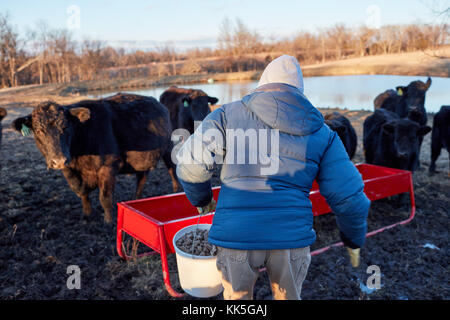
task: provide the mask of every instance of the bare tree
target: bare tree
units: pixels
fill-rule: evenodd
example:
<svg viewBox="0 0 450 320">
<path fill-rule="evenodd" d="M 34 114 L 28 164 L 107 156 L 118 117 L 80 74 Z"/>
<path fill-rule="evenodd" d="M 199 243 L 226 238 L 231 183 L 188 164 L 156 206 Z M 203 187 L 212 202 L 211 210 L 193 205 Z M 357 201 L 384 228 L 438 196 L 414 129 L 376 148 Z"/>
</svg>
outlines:
<svg viewBox="0 0 450 320">
<path fill-rule="evenodd" d="M 39 84 L 43 84 L 45 80 L 44 77 L 44 72 L 47 62 L 49 54 L 49 35 L 50 29 L 48 25 L 45 21 L 40 21 L 36 23 L 34 28 L 28 31 L 27 40 L 32 54 L 38 57 L 37 64 L 37 71 L 39 80 Z"/>
<path fill-rule="evenodd" d="M 219 50 L 226 56 L 230 56 L 232 55 L 233 45 L 233 37 L 232 24 L 231 22 L 228 18 L 224 18 L 219 28 L 219 32 L 218 39 Z"/>
<path fill-rule="evenodd" d="M 356 44 L 355 44 L 357 52 L 358 52 L 361 57 L 369 54 L 369 50 L 374 34 L 374 30 L 369 28 L 366 26 L 361 26 L 356 30 L 356 34 L 355 36 L 356 40 Z"/>
<path fill-rule="evenodd" d="M 259 39 L 259 35 L 255 32 L 250 31 L 246 25 L 245 25 L 241 19 L 237 18 L 232 40 L 233 48 L 233 54 L 239 56 L 245 54 L 252 53 L 256 53 L 260 41 Z"/>
<path fill-rule="evenodd" d="M 103 61 L 104 55 L 103 49 L 104 45 L 102 41 L 85 39 L 81 45 L 81 59 L 80 64 L 82 67 L 80 71 L 79 77 L 81 80 L 88 79 L 90 80 L 95 78 L 95 76 L 105 65 Z"/>
<path fill-rule="evenodd" d="M 322 63 L 326 61 L 326 49 L 327 51 L 326 45 L 326 41 L 327 37 L 326 32 L 325 30 L 321 30 L 319 33 L 320 43 L 321 57 L 321 61 Z"/>
<path fill-rule="evenodd" d="M 196 74 L 202 72 L 202 68 L 200 64 L 198 64 L 194 59 L 190 59 L 185 63 L 184 63 L 180 71 L 181 74 Z"/>
<path fill-rule="evenodd" d="M 347 48 L 348 48 L 348 44 L 351 40 L 351 35 L 347 28 L 346 28 L 344 24 L 336 24 L 335 26 L 327 30 L 327 32 L 328 36 L 333 44 L 333 48 L 335 52 L 335 58 L 338 59 L 342 59 Z"/>
<path fill-rule="evenodd" d="M 162 45 L 163 46 L 159 46 L 158 45 L 157 50 L 161 56 L 162 61 L 168 62 L 170 61 L 171 62 L 172 70 L 172 75 L 176 75 L 177 72 L 176 67 L 177 54 L 174 46 L 172 42 L 167 42 Z"/>
<path fill-rule="evenodd" d="M 0 15 L 0 65 L 1 63 L 0 70 L 2 87 L 9 86 L 13 86 L 17 85 L 15 76 L 16 70 L 16 61 L 18 54 L 18 34 L 11 25 L 9 21 L 10 18 L 8 14 Z"/>
<path fill-rule="evenodd" d="M 68 30 L 64 29 L 54 29 L 49 32 L 49 46 L 50 60 L 48 64 L 50 71 L 50 75 L 54 82 L 61 83 L 66 82 L 70 82 L 72 73 L 71 66 L 75 59 L 75 43 L 72 39 L 72 35 Z"/>
</svg>

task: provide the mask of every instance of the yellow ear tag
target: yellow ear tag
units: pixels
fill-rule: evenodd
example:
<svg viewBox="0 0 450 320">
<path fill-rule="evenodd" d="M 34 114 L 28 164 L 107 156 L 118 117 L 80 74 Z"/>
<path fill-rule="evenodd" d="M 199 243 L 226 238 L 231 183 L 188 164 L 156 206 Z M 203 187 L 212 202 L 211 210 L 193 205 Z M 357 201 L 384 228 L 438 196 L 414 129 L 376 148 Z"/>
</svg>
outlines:
<svg viewBox="0 0 450 320">
<path fill-rule="evenodd" d="M 398 88 L 397 93 L 400 97 L 401 96 L 403 95 L 403 90 L 400 88 Z"/>
</svg>

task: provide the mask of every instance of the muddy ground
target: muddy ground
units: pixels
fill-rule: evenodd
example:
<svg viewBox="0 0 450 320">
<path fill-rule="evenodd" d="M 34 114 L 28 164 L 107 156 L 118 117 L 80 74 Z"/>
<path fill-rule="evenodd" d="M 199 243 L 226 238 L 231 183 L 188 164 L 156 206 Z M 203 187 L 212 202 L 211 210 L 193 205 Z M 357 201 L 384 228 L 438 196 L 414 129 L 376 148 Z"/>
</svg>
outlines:
<svg viewBox="0 0 450 320">
<path fill-rule="evenodd" d="M 120 260 L 115 248 L 115 223 L 109 226 L 104 223 L 102 211 L 96 191 L 91 194 L 93 213 L 88 218 L 82 215 L 81 202 L 69 188 L 60 171 L 47 171 L 43 158 L 36 147 L 32 137 L 23 137 L 10 129 L 9 124 L 15 117 L 29 112 L 30 108 L 8 108 L 9 115 L 4 121 L 3 140 L 0 156 L 1 169 L 0 174 L 0 299 L 171 299 L 163 284 L 160 260 L 158 255 L 126 261 Z M 399 226 L 367 239 L 365 247 L 361 251 L 361 267 L 352 270 L 343 247 L 337 247 L 313 258 L 302 291 L 302 299 L 450 299 L 449 274 L 449 236 L 450 180 L 448 176 L 448 154 L 444 150 L 437 164 L 439 173 L 429 178 L 427 173 L 430 149 L 430 133 L 424 140 L 421 159 L 424 170 L 414 173 L 414 182 L 417 210 L 415 219 L 407 225 Z M 410 208 L 406 205 L 401 205 L 396 198 L 376 201 L 372 205 L 369 217 L 369 231 L 407 217 Z M 144 193 L 145 198 L 172 192 L 169 175 L 161 162 L 157 169 L 150 174 Z M 315 226 L 318 237 L 313 249 L 339 240 L 333 215 L 327 214 L 316 218 Z M 134 192 L 135 182 L 133 176 L 119 176 L 116 186 L 116 202 L 130 200 Z M 364 111 L 345 111 L 358 132 L 359 142 L 355 163 L 362 162 L 362 122 L 370 112 Z M 359 284 L 365 284 L 369 276 L 366 272 L 367 265 L 378 265 L 381 272 L 381 288 L 371 293 Z M 68 265 L 78 265 L 81 271 L 81 289 L 68 290 L 66 284 L 68 278 L 67 269 Z M 272 299 L 267 274 L 262 272 L 256 284 L 255 299 Z M 171 254 L 169 261 L 174 287 L 180 291 L 176 270 L 176 258 Z M 124 241 L 130 252 L 132 247 L 132 242 L 128 236 Z M 138 252 L 145 251 L 145 246 L 139 245 Z M 213 183 L 220 183 L 216 174 Z"/>
</svg>

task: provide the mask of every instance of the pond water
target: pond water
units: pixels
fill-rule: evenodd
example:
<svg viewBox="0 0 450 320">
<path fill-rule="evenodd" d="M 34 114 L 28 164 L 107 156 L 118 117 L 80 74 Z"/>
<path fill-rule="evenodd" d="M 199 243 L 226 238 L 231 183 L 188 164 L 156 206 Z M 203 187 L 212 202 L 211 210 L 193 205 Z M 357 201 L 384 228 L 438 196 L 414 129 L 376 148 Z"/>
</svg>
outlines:
<svg viewBox="0 0 450 320">
<path fill-rule="evenodd" d="M 395 87 L 401 85 L 406 86 L 411 82 L 417 80 L 426 81 L 427 77 L 417 76 L 368 75 L 350 75 L 348 76 L 336 76 L 310 77 L 304 78 L 304 92 L 314 106 L 321 108 L 334 108 L 354 110 L 373 110 L 373 101 L 376 96 L 388 89 L 395 89 Z M 241 99 L 245 95 L 257 87 L 257 81 L 245 81 L 241 82 L 218 82 L 210 84 L 203 83 L 199 84 L 180 85 L 180 87 L 186 87 L 204 90 L 208 95 L 217 97 L 220 105 L 226 103 Z M 450 105 L 450 78 L 432 77 L 432 84 L 426 95 L 425 107 L 428 112 L 438 112 L 442 104 Z M 125 90 L 120 92 L 136 93 L 143 95 L 153 96 L 158 99 L 162 92 L 168 88 L 168 85 L 163 87 L 155 87 L 139 90 Z M 105 97 L 113 94 L 117 92 L 93 94 L 89 96 L 96 98 Z"/>
</svg>

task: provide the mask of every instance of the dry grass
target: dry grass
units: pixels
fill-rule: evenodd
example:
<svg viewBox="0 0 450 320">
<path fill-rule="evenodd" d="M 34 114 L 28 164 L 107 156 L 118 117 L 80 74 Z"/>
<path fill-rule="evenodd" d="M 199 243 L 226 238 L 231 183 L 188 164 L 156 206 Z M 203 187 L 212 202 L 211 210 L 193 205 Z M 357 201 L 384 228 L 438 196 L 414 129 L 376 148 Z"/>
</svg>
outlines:
<svg viewBox="0 0 450 320">
<path fill-rule="evenodd" d="M 345 75 L 374 74 L 406 75 L 421 76 L 427 76 L 450 77 L 450 46 L 439 49 L 395 54 L 389 54 L 349 59 L 329 62 L 302 67 L 305 76 L 322 76 Z"/>
</svg>

